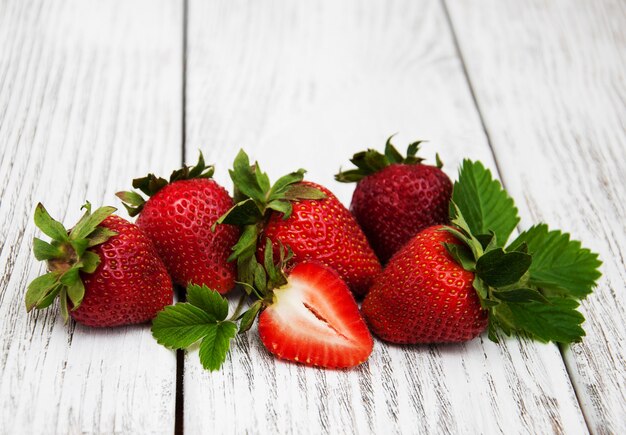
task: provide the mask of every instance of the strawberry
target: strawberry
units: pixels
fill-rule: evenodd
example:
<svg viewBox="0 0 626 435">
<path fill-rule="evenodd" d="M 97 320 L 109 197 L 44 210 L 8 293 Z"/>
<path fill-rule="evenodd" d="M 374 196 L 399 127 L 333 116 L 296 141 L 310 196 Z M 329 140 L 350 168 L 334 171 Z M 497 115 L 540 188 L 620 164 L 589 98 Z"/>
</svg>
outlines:
<svg viewBox="0 0 626 435">
<path fill-rule="evenodd" d="M 444 243 L 459 243 L 453 235 L 443 230 L 444 226 L 433 226 L 422 231 L 393 256 L 382 273 L 375 279 L 371 289 L 363 303 L 362 312 L 373 332 L 384 340 L 396 343 L 424 343 L 464 341 L 475 337 L 487 327 L 488 321 L 487 311 L 482 308 L 477 294 L 473 287 L 474 274 L 464 269 L 456 263 L 446 249 Z"/>
<path fill-rule="evenodd" d="M 133 180 L 133 187 L 138 188 L 150 198 L 146 201 L 136 192 L 121 192 L 117 194 L 123 201 L 131 216 L 139 215 L 137 225 L 150 237 L 175 283 L 185 286 L 189 283 L 205 284 L 220 293 L 225 293 L 234 287 L 236 275 L 235 264 L 227 262 L 229 250 L 236 242 L 239 236 L 239 228 L 229 225 L 222 225 L 214 231 L 211 229 L 219 217 L 233 206 L 233 202 L 227 191 L 212 179 L 213 167 L 206 167 L 201 153 L 198 164 L 192 168 L 186 167 L 172 173 L 169 182 L 162 178 L 158 178 L 151 174 L 144 178 Z"/>
<path fill-rule="evenodd" d="M 373 340 L 348 287 L 335 271 L 318 263 L 300 262 L 289 271 L 285 267 L 291 261 L 293 253 L 280 244 L 278 251 L 281 258 L 275 264 L 271 241 L 266 239 L 263 262 L 264 266 L 257 262 L 253 254 L 250 259 L 256 271 L 253 284 L 243 283 L 248 294 L 243 294 L 235 312 L 228 318 L 228 301 L 205 286 L 189 285 L 187 289 L 187 302 L 168 307 L 155 318 L 152 329 L 153 335 L 159 343 L 173 349 L 184 349 L 199 341 L 199 357 L 204 367 L 210 370 L 218 370 L 224 362 L 232 340 L 237 332 L 244 333 L 250 329 L 256 317 L 259 317 L 258 329 L 261 340 L 269 352 L 283 359 L 308 365 L 330 368 L 349 368 L 363 363 L 373 351 Z M 255 300 L 244 313 L 240 315 L 241 306 L 249 294 Z"/>
<path fill-rule="evenodd" d="M 520 333 L 538 340 L 567 343 L 580 341 L 585 332 L 580 326 L 585 318 L 577 311 L 578 301 L 590 294 L 600 276 L 598 256 L 559 231 L 550 231 L 543 223 L 523 232 L 505 248 L 507 240 L 519 221 L 513 201 L 480 162 L 465 160 L 452 193 L 450 225 L 429 227 L 416 235 L 391 258 L 383 271 L 375 280 L 362 306 L 362 311 L 373 332 L 383 339 L 396 343 L 456 342 L 472 339 L 489 326 L 489 338 L 497 342 L 499 330 L 505 334 Z"/>
<path fill-rule="evenodd" d="M 172 303 L 173 295 L 172 282 L 150 239 L 135 225 L 117 216 L 111 215 L 116 209 L 109 207 L 101 207 L 92 214 L 90 204 L 85 205 L 86 212 L 73 229 L 68 232 L 62 224 L 52 219 L 41 203 L 35 211 L 35 224 L 52 239 L 50 243 L 34 238 L 34 255 L 39 260 L 46 260 L 49 272 L 30 283 L 26 295 L 26 310 L 47 308 L 59 296 L 62 315 L 67 322 L 70 314 L 77 322 L 94 327 L 106 327 L 146 322 L 151 319 L 165 306 Z"/>
<path fill-rule="evenodd" d="M 258 165 L 250 166 L 248 157 L 242 150 L 235 160 L 233 169 L 230 173 L 238 193 L 238 203 L 217 222 L 236 224 L 243 227 L 242 237 L 233 248 L 231 259 L 238 259 L 240 281 L 251 282 L 253 275 L 249 259 L 256 253 L 262 259 L 264 247 L 256 249 L 258 237 L 263 236 L 271 240 L 275 256 L 281 243 L 293 250 L 293 264 L 303 261 L 314 261 L 334 269 L 356 295 L 364 295 L 368 290 L 372 280 L 381 270 L 381 266 L 362 231 L 353 216 L 328 189 L 314 183 L 302 181 L 305 171 L 301 169 L 280 178 L 272 187 L 266 174 L 261 171 Z"/>
<path fill-rule="evenodd" d="M 375 252 L 383 263 L 387 262 L 391 256 L 421 230 L 427 227 L 448 222 L 448 210 L 452 188 L 452 184 L 449 178 L 441 169 L 441 161 L 437 158 L 437 166 L 422 164 L 423 159 L 416 157 L 420 142 L 409 144 L 405 158 L 391 145 L 391 136 L 387 141 L 384 155 L 372 149 L 355 154 L 351 160 L 358 168 L 338 173 L 335 179 L 341 182 L 357 182 L 350 206 L 351 211 L 367 236 Z"/>
<path fill-rule="evenodd" d="M 367 359 L 373 348 L 373 340 L 359 312 L 358 307 L 346 284 L 335 271 L 319 264 L 302 262 L 296 265 L 287 277 L 287 284 L 273 291 L 273 303 L 260 313 L 258 327 L 261 340 L 267 349 L 279 358 L 315 366 L 330 368 L 344 368 L 359 365 Z"/>
</svg>

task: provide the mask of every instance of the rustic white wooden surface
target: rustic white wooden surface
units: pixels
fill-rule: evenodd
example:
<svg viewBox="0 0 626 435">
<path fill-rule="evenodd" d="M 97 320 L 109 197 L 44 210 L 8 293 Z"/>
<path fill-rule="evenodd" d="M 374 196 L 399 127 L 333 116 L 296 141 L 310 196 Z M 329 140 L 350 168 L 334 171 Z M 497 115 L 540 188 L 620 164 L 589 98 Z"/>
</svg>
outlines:
<svg viewBox="0 0 626 435">
<path fill-rule="evenodd" d="M 110 2 L 76 0 L 72 1 L 0 1 L 0 265 L 0 433 L 30 434 L 67 433 L 173 433 L 174 424 L 176 356 L 155 343 L 147 325 L 98 331 L 78 326 L 65 326 L 55 311 L 26 314 L 22 300 L 28 282 L 44 270 L 31 254 L 32 237 L 40 234 L 31 221 L 35 203 L 43 201 L 51 213 L 71 225 L 80 215 L 80 207 L 87 198 L 95 205 L 115 204 L 114 192 L 128 186 L 132 177 L 152 169 L 165 170 L 181 158 L 181 111 L 182 7 L 178 1 L 121 0 Z"/>
<path fill-rule="evenodd" d="M 353 152 L 367 146 L 380 147 L 388 134 L 400 131 L 396 141 L 402 145 L 415 138 L 432 139 L 425 151 L 431 157 L 440 150 L 451 176 L 464 155 L 481 159 L 494 169 L 495 163 L 456 51 L 444 10 L 440 1 L 344 2 L 324 1 L 311 4 L 282 2 L 206 1 L 190 1 L 187 77 L 186 156 L 191 161 L 200 147 L 217 166 L 217 179 L 230 186 L 226 171 L 239 146 L 246 148 L 274 178 L 288 170 L 306 166 L 310 178 L 333 188 L 347 205 L 353 187 L 334 183 L 332 176 Z M 301 433 L 393 433 L 430 432 L 585 433 L 587 429 L 557 346 L 510 340 L 498 346 L 483 338 L 459 346 L 391 346 L 378 342 L 368 363 L 352 371 L 317 370 L 277 361 L 266 352 L 254 331 L 238 340 L 222 372 L 210 374 L 201 369 L 196 351 L 185 358 L 184 428 L 192 433 L 220 430 Z"/>
<path fill-rule="evenodd" d="M 624 307 L 626 187 L 625 90 L 626 6 L 620 1 L 419 0 L 316 2 L 188 0 L 188 27 L 184 29 L 184 1 L 0 1 L 0 378 L 0 433 L 173 433 L 176 422 L 188 433 L 582 433 L 626 433 L 626 404 Z M 370 362 L 352 371 L 325 371 L 277 361 L 264 350 L 254 330 L 238 340 L 221 373 L 205 373 L 194 350 L 184 358 L 184 414 L 175 415 L 176 356 L 153 342 L 147 326 L 98 331 L 64 326 L 56 313 L 25 314 L 22 303 L 26 284 L 43 269 L 30 256 L 33 205 L 40 200 L 67 222 L 77 219 L 82 201 L 116 203 L 112 194 L 149 169 L 163 174 L 179 164 L 182 152 L 191 163 L 200 148 L 217 167 L 217 179 L 230 188 L 227 170 L 239 147 L 244 147 L 274 178 L 295 167 L 309 168 L 309 178 L 329 186 L 348 205 L 353 186 L 334 183 L 332 175 L 358 149 L 381 146 L 388 135 L 397 131 L 400 146 L 418 137 L 432 140 L 423 150 L 430 159 L 439 151 L 452 178 L 462 157 L 481 159 L 497 173 L 519 202 L 524 227 L 542 219 L 568 230 L 602 254 L 604 277 L 596 294 L 584 303 L 588 336 L 583 343 L 566 349 L 511 339 L 498 346 L 483 338 L 455 346 L 390 346 L 378 341 Z M 188 38 L 186 69 L 182 64 L 184 35 Z M 186 113 L 183 119 L 183 85 L 186 80 Z"/>
<path fill-rule="evenodd" d="M 626 119 L 626 2 L 620 0 L 593 2 L 583 0 L 547 2 L 543 1 L 485 0 L 481 1 L 448 1 L 451 17 L 494 151 L 508 189 L 517 198 L 524 227 L 541 220 L 566 229 L 601 255 L 604 275 L 596 292 L 583 303 L 587 336 L 582 343 L 564 349 L 564 358 L 590 429 L 594 433 L 626 433 Z"/>
</svg>

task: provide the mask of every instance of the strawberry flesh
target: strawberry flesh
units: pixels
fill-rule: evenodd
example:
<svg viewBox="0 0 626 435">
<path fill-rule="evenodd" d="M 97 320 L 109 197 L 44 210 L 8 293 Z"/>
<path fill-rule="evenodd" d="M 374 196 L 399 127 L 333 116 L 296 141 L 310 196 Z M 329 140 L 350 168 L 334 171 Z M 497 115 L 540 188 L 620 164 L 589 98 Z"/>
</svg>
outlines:
<svg viewBox="0 0 626 435">
<path fill-rule="evenodd" d="M 259 331 L 262 342 L 269 351 L 280 358 L 309 365 L 330 368 L 347 368 L 361 364 L 367 359 L 373 348 L 373 340 L 362 317 L 359 312 L 358 307 L 348 287 L 334 271 L 322 265 L 314 263 L 300 263 L 290 272 L 287 285 L 274 290 L 274 302 L 261 313 L 259 320 Z"/>
</svg>

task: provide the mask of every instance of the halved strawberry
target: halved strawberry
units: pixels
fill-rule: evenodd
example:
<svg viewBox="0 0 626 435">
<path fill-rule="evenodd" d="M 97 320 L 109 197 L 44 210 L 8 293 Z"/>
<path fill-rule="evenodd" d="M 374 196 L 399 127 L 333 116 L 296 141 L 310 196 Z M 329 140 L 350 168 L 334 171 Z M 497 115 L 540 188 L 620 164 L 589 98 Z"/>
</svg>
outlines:
<svg viewBox="0 0 626 435">
<path fill-rule="evenodd" d="M 262 342 L 270 352 L 281 358 L 310 365 L 332 368 L 345 368 L 359 365 L 367 359 L 373 348 L 373 339 L 360 313 L 357 305 L 348 287 L 335 271 L 317 263 L 300 263 L 293 268 L 287 279 L 287 284 L 273 290 L 273 303 L 263 310 L 259 318 L 259 331 Z"/>
</svg>

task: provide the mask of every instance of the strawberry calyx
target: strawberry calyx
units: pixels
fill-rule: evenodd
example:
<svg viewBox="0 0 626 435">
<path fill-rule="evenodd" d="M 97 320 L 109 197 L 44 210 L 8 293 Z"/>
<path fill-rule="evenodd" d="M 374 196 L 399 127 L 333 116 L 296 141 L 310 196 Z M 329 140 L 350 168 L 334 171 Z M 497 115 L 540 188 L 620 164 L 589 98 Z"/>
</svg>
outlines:
<svg viewBox="0 0 626 435">
<path fill-rule="evenodd" d="M 79 308 L 84 297 L 85 289 L 79 273 L 93 273 L 101 262 L 100 256 L 88 249 L 101 244 L 118 234 L 113 231 L 100 225 L 106 218 L 117 210 L 113 207 L 101 207 L 92 213 L 90 203 L 88 202 L 81 208 L 86 211 L 76 225 L 69 231 L 59 222 L 53 219 L 41 203 L 36 206 L 34 217 L 36 226 L 45 234 L 50 237 L 51 241 L 47 242 L 36 237 L 33 240 L 33 251 L 36 259 L 40 261 L 46 261 L 48 272 L 32 281 L 29 285 L 25 297 L 26 310 L 30 312 L 33 308 L 42 309 L 51 305 L 55 299 L 59 296 L 62 315 L 66 323 L 69 317 L 70 304 L 73 311 Z"/>
<path fill-rule="evenodd" d="M 585 334 L 581 326 L 585 318 L 577 309 L 580 301 L 591 293 L 601 275 L 598 269 L 601 264 L 596 253 L 581 247 L 580 242 L 570 240 L 569 235 L 558 231 L 550 231 L 545 224 L 537 225 L 522 233 L 506 247 L 508 238 L 519 222 L 516 206 L 501 185 L 481 163 L 465 160 L 460 170 L 459 179 L 454 186 L 450 210 L 451 225 L 441 229 L 454 235 L 460 243 L 444 243 L 445 248 L 457 264 L 474 274 L 473 286 L 479 299 L 481 307 L 489 312 L 489 339 L 498 341 L 497 330 L 503 331 L 508 336 L 515 332 L 543 342 L 551 341 L 567 343 L 580 341 Z"/>
<path fill-rule="evenodd" d="M 198 162 L 193 167 L 186 165 L 179 169 L 173 171 L 170 176 L 169 181 L 164 178 L 158 177 L 151 172 L 145 177 L 133 179 L 132 184 L 133 188 L 138 189 L 149 198 L 153 196 L 166 186 L 177 181 L 196 179 L 203 179 L 212 178 L 214 171 L 214 166 L 205 164 L 204 158 L 202 152 L 199 152 Z M 146 201 L 142 195 L 134 191 L 121 191 L 116 193 L 116 196 L 121 199 L 130 216 L 133 217 L 137 215 L 142 211 Z"/>
<path fill-rule="evenodd" d="M 401 154 L 390 142 L 395 134 L 387 138 L 384 153 L 371 149 L 354 154 L 350 161 L 358 168 L 345 171 L 340 170 L 335 176 L 335 180 L 343 183 L 357 182 L 369 175 L 376 173 L 389 166 L 395 164 L 415 165 L 423 163 L 424 159 L 417 156 L 420 145 L 425 141 L 417 141 L 409 144 L 407 148 L 406 157 Z M 436 157 L 437 167 L 440 168 L 443 166 L 438 154 Z"/>
<path fill-rule="evenodd" d="M 254 283 L 255 274 L 258 269 L 257 263 L 254 258 L 257 248 L 258 240 L 265 224 L 272 212 L 282 213 L 284 219 L 288 219 L 292 213 L 292 201 L 322 199 L 327 196 L 319 189 L 300 183 L 304 180 L 305 169 L 299 169 L 280 178 L 272 185 L 267 174 L 261 171 L 258 161 L 251 165 L 248 155 L 241 149 L 234 160 L 233 167 L 229 172 L 235 187 L 234 197 L 236 204 L 216 221 L 213 228 L 219 224 L 228 224 L 237 225 L 243 229 L 239 240 L 232 248 L 232 253 L 228 260 L 233 261 L 237 260 L 239 280 L 250 285 Z"/>
</svg>

